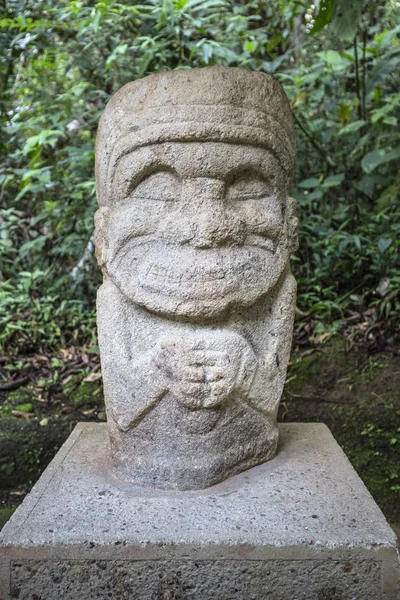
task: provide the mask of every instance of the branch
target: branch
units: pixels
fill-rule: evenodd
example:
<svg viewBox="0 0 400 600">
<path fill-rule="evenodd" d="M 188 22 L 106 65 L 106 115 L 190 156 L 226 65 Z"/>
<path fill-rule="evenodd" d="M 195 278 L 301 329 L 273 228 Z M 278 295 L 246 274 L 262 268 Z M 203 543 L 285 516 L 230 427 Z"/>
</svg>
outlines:
<svg viewBox="0 0 400 600">
<path fill-rule="evenodd" d="M 366 29 L 364 29 L 363 34 L 363 49 L 362 72 L 362 105 L 363 119 L 367 121 L 366 108 L 366 54 L 367 34 Z"/>
<path fill-rule="evenodd" d="M 71 277 L 74 282 L 77 280 L 79 273 L 91 259 L 92 255 L 94 251 L 94 233 L 90 238 L 83 254 L 79 261 L 72 270 L 70 274 Z"/>
<path fill-rule="evenodd" d="M 355 61 L 356 84 L 356 92 L 359 103 L 358 106 L 358 115 L 360 121 L 363 117 L 362 113 L 362 109 L 361 94 L 360 89 L 359 66 L 358 57 L 357 40 L 357 36 L 355 36 L 353 44 L 354 45 Z"/>
<path fill-rule="evenodd" d="M 24 385 L 25 385 L 30 382 L 30 378 L 29 376 L 25 376 L 18 379 L 10 381 L 4 383 L 0 383 L 0 390 L 3 391 L 8 391 L 15 390 Z"/>
<path fill-rule="evenodd" d="M 293 117 L 295 122 L 309 140 L 313 146 L 318 152 L 324 156 L 328 163 L 334 169 L 337 165 L 336 163 L 329 154 L 314 138 L 305 128 L 293 112 Z"/>
</svg>

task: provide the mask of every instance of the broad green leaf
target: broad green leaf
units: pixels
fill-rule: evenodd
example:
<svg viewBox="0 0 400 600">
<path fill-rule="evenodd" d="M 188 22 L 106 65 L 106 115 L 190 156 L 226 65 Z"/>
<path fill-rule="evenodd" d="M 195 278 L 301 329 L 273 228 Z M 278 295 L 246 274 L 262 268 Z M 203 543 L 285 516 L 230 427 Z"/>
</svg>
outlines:
<svg viewBox="0 0 400 600">
<path fill-rule="evenodd" d="M 125 54 L 129 47 L 128 43 L 125 43 L 118 45 L 113 51 L 108 58 L 105 64 L 105 68 L 107 69 L 109 68 L 115 63 L 119 56 L 121 56 Z"/>
<path fill-rule="evenodd" d="M 378 248 L 382 254 L 383 253 L 391 246 L 391 245 L 393 241 L 391 238 L 380 238 L 378 242 Z"/>
<path fill-rule="evenodd" d="M 288 58 L 284 53 L 273 60 L 271 61 L 264 61 L 262 64 L 262 69 L 268 73 L 275 73 L 287 59 Z"/>
<path fill-rule="evenodd" d="M 99 29 L 100 23 L 102 16 L 102 12 L 99 10 L 95 11 L 94 12 L 94 17 L 92 22 L 92 26 L 95 32 L 97 32 Z"/>
<path fill-rule="evenodd" d="M 312 36 L 317 33 L 323 29 L 331 20 L 332 14 L 335 6 L 338 0 L 321 0 L 318 13 L 315 19 L 314 24 L 310 32 Z"/>
<path fill-rule="evenodd" d="M 320 190 L 314 190 L 314 191 L 310 193 L 307 197 L 308 201 L 318 200 L 322 198 L 323 196 L 323 192 Z"/>
<path fill-rule="evenodd" d="M 343 104 L 338 107 L 339 118 L 341 122 L 342 123 L 346 123 L 351 119 L 352 111 L 352 107 L 347 104 Z"/>
<path fill-rule="evenodd" d="M 316 55 L 323 59 L 326 63 L 334 66 L 339 65 L 346 64 L 347 60 L 342 57 L 340 53 L 334 50 L 329 50 L 325 51 L 317 52 Z"/>
<path fill-rule="evenodd" d="M 355 235 L 353 236 L 353 240 L 355 244 L 359 251 L 360 249 L 361 251 L 361 241 L 359 236 Z"/>
<path fill-rule="evenodd" d="M 323 188 L 327 188 L 339 186 L 344 180 L 345 175 L 344 173 L 341 173 L 327 177 L 324 181 L 322 185 Z"/>
<path fill-rule="evenodd" d="M 267 48 L 270 53 L 281 41 L 282 39 L 282 35 L 283 34 L 279 33 L 275 35 L 270 39 L 268 40 L 267 44 Z"/>
<path fill-rule="evenodd" d="M 386 47 L 390 47 L 393 42 L 392 41 L 393 37 L 397 35 L 400 31 L 400 25 L 398 25 L 392 29 L 385 29 L 374 36 L 374 42 L 377 46 Z"/>
<path fill-rule="evenodd" d="M 37 147 L 41 147 L 48 143 L 53 148 L 59 138 L 64 136 L 64 132 L 57 130 L 49 130 L 43 130 L 40 134 L 32 136 L 27 140 L 22 150 L 23 154 L 28 154 L 32 150 Z"/>
<path fill-rule="evenodd" d="M 376 204 L 376 211 L 381 212 L 392 204 L 395 204 L 400 196 L 400 181 L 396 182 L 385 189 L 384 190 L 379 197 Z"/>
<path fill-rule="evenodd" d="M 391 75 L 397 71 L 399 67 L 400 63 L 400 50 L 395 49 L 396 54 L 390 57 L 386 55 L 375 65 L 367 80 L 366 89 L 367 95 L 373 92 L 375 88 L 383 83 L 387 77 Z"/>
<path fill-rule="evenodd" d="M 298 187 L 303 188 L 309 189 L 310 188 L 314 188 L 320 186 L 320 182 L 318 179 L 314 178 L 311 178 L 304 180 L 297 184 Z"/>
<path fill-rule="evenodd" d="M 386 151 L 382 149 L 376 150 L 370 152 L 366 154 L 362 160 L 362 166 L 363 170 L 367 173 L 371 173 L 378 165 L 380 165 L 386 154 Z"/>
<path fill-rule="evenodd" d="M 370 173 L 376 168 L 381 165 L 396 159 L 400 158 L 400 147 L 390 151 L 388 151 L 385 149 L 381 149 L 372 151 L 366 154 L 363 159 L 361 164 L 363 169 L 366 173 Z"/>
<path fill-rule="evenodd" d="M 213 53 L 213 48 L 212 44 L 204 43 L 203 45 L 202 43 L 203 59 L 205 64 L 207 65 L 212 57 Z"/>
<path fill-rule="evenodd" d="M 363 6 L 365 0 L 338 0 L 337 4 L 336 4 L 331 24 L 331 29 L 334 34 L 342 40 L 352 41 L 357 33 L 361 16 Z"/>
<path fill-rule="evenodd" d="M 150 51 L 145 52 L 140 61 L 138 67 L 138 71 L 139 77 L 143 77 L 147 70 L 149 65 L 153 58 L 154 54 L 152 50 L 148 50 Z"/>
<path fill-rule="evenodd" d="M 397 118 L 392 116 L 389 116 L 383 119 L 383 123 L 393 126 L 397 126 L 397 122 L 398 124 Z"/>
<path fill-rule="evenodd" d="M 396 148 L 387 153 L 383 160 L 382 160 L 380 164 L 383 164 L 389 162 L 393 160 L 396 160 L 400 158 L 400 146 Z"/>
<path fill-rule="evenodd" d="M 378 174 L 373 175 L 364 175 L 359 181 L 355 181 L 351 184 L 355 187 L 354 188 L 360 191 L 372 199 L 374 198 L 377 186 L 381 186 L 385 184 L 385 178 Z"/>
<path fill-rule="evenodd" d="M 339 131 L 337 135 L 339 135 L 339 136 L 348 134 L 353 133 L 357 131 L 362 127 L 365 125 L 366 121 L 362 120 L 357 120 L 342 127 Z"/>
<path fill-rule="evenodd" d="M 342 57 L 346 58 L 348 60 L 353 63 L 355 62 L 355 59 L 354 55 L 349 52 L 342 51 L 341 53 Z"/>
<path fill-rule="evenodd" d="M 225 5 L 225 0 L 188 0 L 188 1 L 184 3 L 184 7 L 186 10 L 189 9 L 197 9 L 195 10 L 211 8 L 209 7 L 214 6 L 221 8 Z"/>
</svg>

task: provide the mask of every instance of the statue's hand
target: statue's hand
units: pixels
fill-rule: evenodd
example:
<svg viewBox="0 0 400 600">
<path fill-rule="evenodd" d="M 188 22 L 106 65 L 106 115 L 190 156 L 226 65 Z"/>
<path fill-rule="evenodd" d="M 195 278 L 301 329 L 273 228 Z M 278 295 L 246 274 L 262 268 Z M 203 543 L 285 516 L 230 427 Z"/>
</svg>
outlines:
<svg viewBox="0 0 400 600">
<path fill-rule="evenodd" d="M 171 391 L 181 404 L 193 410 L 203 408 L 214 408 L 220 405 L 236 391 L 243 391 L 256 368 L 256 360 L 253 352 L 247 341 L 240 335 L 234 332 L 227 332 L 215 331 L 190 335 L 184 338 L 172 338 L 159 340 L 154 361 L 171 382 Z"/>
</svg>

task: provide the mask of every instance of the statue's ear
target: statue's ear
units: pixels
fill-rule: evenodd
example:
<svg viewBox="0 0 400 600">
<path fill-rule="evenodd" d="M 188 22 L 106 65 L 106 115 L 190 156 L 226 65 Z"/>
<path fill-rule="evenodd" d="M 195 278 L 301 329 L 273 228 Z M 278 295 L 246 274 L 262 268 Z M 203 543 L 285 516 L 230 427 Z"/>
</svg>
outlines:
<svg viewBox="0 0 400 600">
<path fill-rule="evenodd" d="M 295 198 L 288 197 L 286 207 L 286 223 L 288 235 L 290 249 L 291 253 L 295 252 L 298 248 L 298 237 L 297 233 L 298 219 L 296 215 L 296 209 L 297 203 Z"/>
<path fill-rule="evenodd" d="M 95 226 L 95 250 L 97 261 L 100 267 L 103 268 L 106 264 L 108 256 L 108 229 L 109 219 L 111 211 L 110 207 L 100 207 L 96 212 L 94 216 Z"/>
</svg>

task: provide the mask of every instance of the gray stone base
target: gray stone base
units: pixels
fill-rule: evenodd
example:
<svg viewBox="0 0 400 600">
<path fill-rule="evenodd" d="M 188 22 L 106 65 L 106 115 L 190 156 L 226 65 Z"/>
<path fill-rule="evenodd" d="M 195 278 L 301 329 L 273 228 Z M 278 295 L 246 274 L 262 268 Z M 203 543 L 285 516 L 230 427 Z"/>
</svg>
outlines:
<svg viewBox="0 0 400 600">
<path fill-rule="evenodd" d="M 24 600 L 299 600 L 366 600 L 395 599 L 399 572 L 395 537 L 377 506 L 326 427 L 321 424 L 281 424 L 280 451 L 275 459 L 205 490 L 194 492 L 170 492 L 150 490 L 127 485 L 115 478 L 111 471 L 106 424 L 79 424 L 32 491 L 4 528 L 1 537 L 0 598 Z"/>
</svg>

